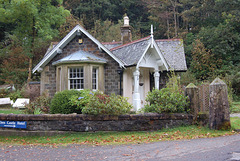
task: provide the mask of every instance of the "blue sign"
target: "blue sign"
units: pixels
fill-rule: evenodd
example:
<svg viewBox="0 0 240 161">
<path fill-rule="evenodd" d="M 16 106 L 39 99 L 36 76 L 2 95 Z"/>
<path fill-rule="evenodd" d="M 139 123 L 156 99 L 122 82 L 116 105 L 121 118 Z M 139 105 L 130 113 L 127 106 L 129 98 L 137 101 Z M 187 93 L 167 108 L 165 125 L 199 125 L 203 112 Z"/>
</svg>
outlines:
<svg viewBox="0 0 240 161">
<path fill-rule="evenodd" d="M 27 122 L 25 121 L 0 121 L 0 127 L 15 128 L 19 128 L 26 129 L 27 127 Z"/>
</svg>

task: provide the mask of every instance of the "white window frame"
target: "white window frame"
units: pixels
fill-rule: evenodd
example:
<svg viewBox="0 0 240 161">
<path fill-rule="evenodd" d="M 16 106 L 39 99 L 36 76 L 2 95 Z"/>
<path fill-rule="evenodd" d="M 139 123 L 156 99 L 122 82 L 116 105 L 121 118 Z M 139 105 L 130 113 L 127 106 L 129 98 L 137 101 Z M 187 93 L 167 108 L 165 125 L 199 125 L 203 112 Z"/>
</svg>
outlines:
<svg viewBox="0 0 240 161">
<path fill-rule="evenodd" d="M 92 67 L 92 72 L 91 70 L 92 74 L 92 90 L 94 91 L 98 90 L 98 83 L 99 71 L 99 67 L 94 67 L 96 66 Z M 96 70 L 96 72 L 93 71 Z M 96 80 L 95 82 L 93 81 Z M 95 77 L 94 75 L 95 73 Z M 97 88 L 94 88 L 95 87 Z"/>
<path fill-rule="evenodd" d="M 68 89 L 71 90 L 69 89 L 83 90 L 84 88 L 84 67 L 82 66 L 78 66 L 80 67 L 69 67 L 68 70 Z M 71 83 L 72 80 L 76 80 L 76 81 Z M 75 69 L 75 71 L 71 71 L 71 69 Z M 73 83 L 73 88 L 71 88 L 71 86 Z M 79 86 L 81 88 L 78 88 L 78 84 Z M 76 82 L 77 81 L 79 82 Z"/>
</svg>

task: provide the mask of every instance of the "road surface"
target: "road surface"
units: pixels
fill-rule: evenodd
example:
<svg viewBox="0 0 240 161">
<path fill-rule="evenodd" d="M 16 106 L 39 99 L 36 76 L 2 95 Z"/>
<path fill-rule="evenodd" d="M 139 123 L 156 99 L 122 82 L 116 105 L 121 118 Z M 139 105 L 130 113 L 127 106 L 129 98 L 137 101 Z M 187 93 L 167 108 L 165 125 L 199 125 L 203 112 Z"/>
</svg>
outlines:
<svg viewBox="0 0 240 161">
<path fill-rule="evenodd" d="M 187 140 L 177 141 L 165 141 L 153 143 L 132 145 L 108 146 L 92 146 L 74 145 L 54 147 L 32 146 L 0 146 L 0 160 L 8 160 L 6 161 L 15 160 L 73 160 L 80 160 L 84 161 L 88 160 L 93 161 L 97 160 L 116 161 L 124 160 L 125 161 L 143 161 L 164 161 L 168 160 L 175 161 L 198 161 L 196 160 L 205 161 L 231 161 L 240 160 L 240 134 L 236 135 L 222 137 L 202 139 Z"/>
</svg>

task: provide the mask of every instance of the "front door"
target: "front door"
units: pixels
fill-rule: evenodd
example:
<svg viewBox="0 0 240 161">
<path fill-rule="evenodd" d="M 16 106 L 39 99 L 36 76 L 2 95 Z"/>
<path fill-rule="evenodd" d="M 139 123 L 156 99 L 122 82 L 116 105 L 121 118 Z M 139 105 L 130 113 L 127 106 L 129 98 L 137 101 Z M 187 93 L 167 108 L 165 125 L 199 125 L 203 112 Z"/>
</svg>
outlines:
<svg viewBox="0 0 240 161">
<path fill-rule="evenodd" d="M 140 68 L 139 88 L 140 97 L 141 101 L 141 108 L 143 108 L 146 103 L 145 104 L 145 99 L 147 95 L 147 94 L 150 90 L 150 81 L 149 70 L 150 72 L 149 68 Z"/>
</svg>

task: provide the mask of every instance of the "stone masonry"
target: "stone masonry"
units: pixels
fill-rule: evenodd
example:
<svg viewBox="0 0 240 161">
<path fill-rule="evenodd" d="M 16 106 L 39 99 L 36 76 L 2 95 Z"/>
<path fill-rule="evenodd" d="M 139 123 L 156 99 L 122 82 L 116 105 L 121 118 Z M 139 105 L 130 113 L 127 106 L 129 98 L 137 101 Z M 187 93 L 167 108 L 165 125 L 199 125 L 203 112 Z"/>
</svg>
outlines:
<svg viewBox="0 0 240 161">
<path fill-rule="evenodd" d="M 27 121 L 27 127 L 26 131 L 76 131 L 80 132 L 97 131 L 136 131 L 155 130 L 159 130 L 163 128 L 169 128 L 177 126 L 187 125 L 191 125 L 193 121 L 193 115 L 189 114 L 158 114 L 148 113 L 150 114 L 126 115 L 115 116 L 105 115 L 95 116 L 91 115 L 75 114 L 53 114 L 55 115 L 48 114 L 36 115 L 32 115 L 0 114 L 0 121 Z M 1 131 L 7 128 L 0 128 Z M 17 131 L 22 129 L 13 129 Z"/>
<path fill-rule="evenodd" d="M 41 82 L 44 84 L 41 84 L 41 94 L 44 90 L 48 90 L 50 96 L 52 97 L 56 92 L 56 67 L 52 65 L 52 63 L 73 53 L 80 50 L 86 51 L 108 60 L 104 67 L 105 87 L 105 93 L 108 94 L 112 93 L 119 94 L 119 79 L 120 75 L 116 72 L 119 68 L 119 64 L 106 53 L 100 50 L 97 45 L 84 35 L 82 35 L 81 38 L 83 40 L 83 44 L 79 44 L 78 41 L 79 37 L 75 37 L 73 40 L 68 43 L 68 45 L 63 48 L 62 53 L 55 56 L 53 60 L 51 60 L 48 64 L 43 70 L 41 74 Z"/>
</svg>

